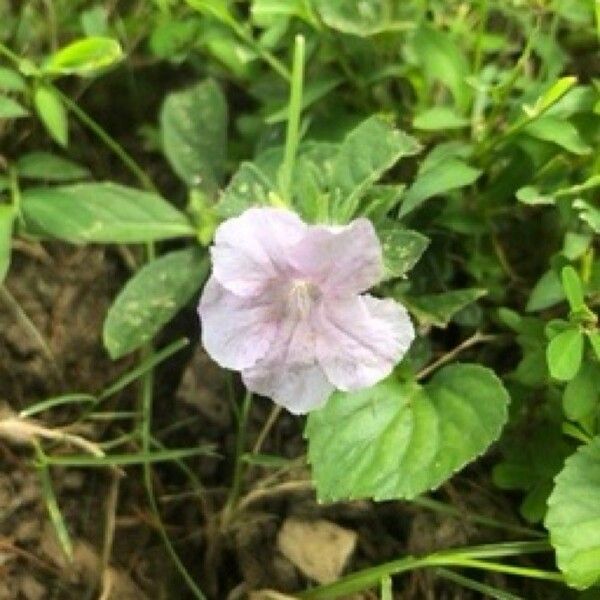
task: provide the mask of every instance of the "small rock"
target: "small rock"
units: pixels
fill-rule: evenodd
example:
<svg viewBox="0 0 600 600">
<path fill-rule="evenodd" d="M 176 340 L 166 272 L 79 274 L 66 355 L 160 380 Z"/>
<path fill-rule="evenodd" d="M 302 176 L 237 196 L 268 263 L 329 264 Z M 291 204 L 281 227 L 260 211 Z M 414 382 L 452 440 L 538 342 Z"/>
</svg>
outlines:
<svg viewBox="0 0 600 600">
<path fill-rule="evenodd" d="M 332 522 L 324 520 L 304 521 L 294 518 L 287 518 L 280 530 L 277 539 L 277 545 L 282 554 L 300 570 L 304 575 L 321 584 L 330 583 L 338 579 L 356 546 L 357 540 L 357 534 L 353 531 L 345 529 Z"/>
</svg>

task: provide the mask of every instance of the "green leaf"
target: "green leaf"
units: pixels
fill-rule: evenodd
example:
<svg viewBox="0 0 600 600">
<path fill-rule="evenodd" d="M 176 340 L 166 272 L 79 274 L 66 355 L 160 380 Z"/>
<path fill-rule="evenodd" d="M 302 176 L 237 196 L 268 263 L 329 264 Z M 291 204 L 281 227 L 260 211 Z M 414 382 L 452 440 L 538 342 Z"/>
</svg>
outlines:
<svg viewBox="0 0 600 600">
<path fill-rule="evenodd" d="M 552 377 L 561 381 L 569 381 L 574 378 L 579 370 L 582 360 L 584 344 L 584 338 L 582 332 L 576 328 L 570 328 L 553 337 L 548 346 L 546 354 L 549 370 Z"/>
<path fill-rule="evenodd" d="M 285 3 L 280 0 L 253 0 L 251 10 L 252 19 L 256 24 L 267 27 L 276 19 L 282 17 L 298 17 L 310 21 L 311 19 L 310 7 L 309 3 L 302 0 L 287 0 Z"/>
<path fill-rule="evenodd" d="M 108 32 L 108 10 L 103 6 L 99 4 L 81 12 L 80 19 L 82 29 L 86 36 L 92 37 L 95 36 L 105 36 Z"/>
<path fill-rule="evenodd" d="M 579 155 L 585 155 L 590 153 L 591 149 L 581 138 L 578 131 L 574 125 L 567 121 L 559 119 L 555 117 L 546 116 L 535 120 L 527 125 L 524 130 L 528 134 L 532 137 L 559 145 L 571 153 Z"/>
<path fill-rule="evenodd" d="M 73 243 L 138 243 L 194 235 L 194 230 L 186 216 L 180 212 L 158 195 L 112 183 L 82 183 L 68 186 L 31 188 L 24 191 L 21 206 L 26 226 L 30 233 L 52 236 Z"/>
<path fill-rule="evenodd" d="M 448 158 L 437 163 L 425 171 L 420 172 L 412 186 L 407 190 L 400 208 L 399 216 L 403 217 L 416 209 L 426 200 L 434 196 L 441 195 L 453 190 L 470 185 L 481 175 L 481 171 L 470 166 L 462 160 L 455 158 Z"/>
<path fill-rule="evenodd" d="M 53 526 L 58 541 L 63 552 L 70 562 L 73 560 L 73 546 L 71 538 L 63 516 L 60 509 L 52 483 L 50 472 L 46 458 L 39 447 L 36 443 L 36 453 L 39 463 L 37 469 L 40 480 L 41 495 L 44 499 L 50 520 Z"/>
<path fill-rule="evenodd" d="M 161 110 L 160 119 L 164 153 L 174 170 L 189 187 L 201 187 L 208 195 L 215 196 L 224 174 L 227 143 L 227 104 L 221 89 L 215 81 L 209 79 L 199 83 L 188 89 L 170 94 L 166 97 Z"/>
<path fill-rule="evenodd" d="M 273 189 L 273 184 L 262 170 L 253 163 L 245 162 L 240 167 L 224 191 L 216 208 L 219 215 L 225 218 L 237 216 L 247 209 L 253 206 L 269 205 L 269 195 Z"/>
<path fill-rule="evenodd" d="M 412 268 L 417 263 L 428 246 L 430 241 L 428 238 L 415 231 L 401 228 L 396 223 L 389 223 L 384 226 L 377 229 L 377 232 L 382 245 L 384 262 L 387 278 L 401 277 Z"/>
<path fill-rule="evenodd" d="M 0 95 L 0 119 L 11 119 L 24 117 L 28 115 L 28 111 L 16 101 L 11 98 L 4 96 Z"/>
<path fill-rule="evenodd" d="M 416 33 L 414 40 L 414 49 L 423 66 L 423 73 L 429 80 L 442 82 L 451 92 L 457 105 L 462 112 L 467 109 L 471 96 L 471 90 L 465 81 L 470 74 L 469 63 L 459 47 L 445 31 L 424 24 Z"/>
<path fill-rule="evenodd" d="M 592 241 L 593 237 L 591 233 L 581 233 L 570 231 L 565 233 L 563 245 L 561 252 L 569 261 L 574 261 L 582 257 L 588 249 Z"/>
<path fill-rule="evenodd" d="M 445 328 L 453 317 L 460 311 L 487 293 L 486 289 L 472 288 L 468 288 L 435 294 L 424 295 L 407 298 L 406 301 L 411 311 L 421 325 L 432 325 L 436 327 Z"/>
<path fill-rule="evenodd" d="M 308 455 L 319 500 L 324 502 L 359 498 L 390 499 L 411 499 L 428 490 L 436 488 L 458 470 L 481 454 L 498 436 L 507 419 L 509 397 L 500 380 L 488 369 L 477 365 L 457 364 L 443 368 L 423 387 L 414 383 L 403 383 L 390 378 L 369 389 L 351 393 L 336 392 L 324 408 L 310 414 L 305 433 L 309 443 Z"/>
<path fill-rule="evenodd" d="M 142 465 L 147 463 L 168 462 L 175 461 L 194 456 L 201 455 L 214 455 L 212 446 L 204 445 L 188 448 L 176 449 L 176 448 L 150 452 L 141 452 L 100 456 L 84 455 L 66 455 L 48 456 L 43 460 L 49 465 L 67 467 L 94 468 L 101 468 L 109 466 L 121 466 Z"/>
<path fill-rule="evenodd" d="M 366 0 L 359 2 L 344 0 L 315 0 L 315 5 L 323 22 L 330 28 L 343 33 L 364 37 L 390 30 L 397 31 L 412 28 L 412 23 L 388 20 L 386 12 L 387 8 L 387 0 Z"/>
<path fill-rule="evenodd" d="M 23 92 L 27 90 L 27 83 L 20 74 L 12 69 L 0 66 L 0 90 L 15 92 Z"/>
<path fill-rule="evenodd" d="M 156 334 L 194 295 L 208 274 L 209 262 L 205 254 L 198 247 L 172 252 L 150 262 L 140 269 L 128 282 L 118 296 L 109 310 L 103 328 L 103 342 L 111 358 L 115 359 L 131 352 L 152 339 Z"/>
<path fill-rule="evenodd" d="M 225 1 L 223 0 L 185 0 L 189 6 L 202 13 L 213 17 L 230 27 L 237 28 L 237 24 Z"/>
<path fill-rule="evenodd" d="M 15 212 L 13 206 L 4 205 L 0 205 L 0 286 L 3 282 L 10 266 L 11 247 L 13 227 Z"/>
<path fill-rule="evenodd" d="M 107 37 L 89 37 L 75 41 L 51 55 L 42 67 L 43 72 L 52 75 L 66 75 L 75 74 L 81 76 L 90 76 L 121 61 L 123 57 L 123 51 L 118 41 Z"/>
<path fill-rule="evenodd" d="M 576 312 L 585 309 L 584 293 L 582 283 L 578 274 L 572 266 L 567 266 L 562 269 L 561 275 L 563 288 L 572 312 Z"/>
<path fill-rule="evenodd" d="M 563 407 L 565 414 L 570 420 L 579 421 L 592 413 L 596 407 L 598 402 L 600 390 L 600 369 L 592 363 L 585 361 L 576 376 L 566 385 L 563 395 Z"/>
<path fill-rule="evenodd" d="M 545 93 L 540 96 L 533 107 L 527 111 L 530 116 L 538 115 L 544 112 L 558 102 L 577 82 L 577 78 L 573 76 L 567 76 L 557 80 Z"/>
<path fill-rule="evenodd" d="M 525 186 L 516 191 L 516 196 L 519 201 L 524 204 L 533 206 L 542 205 L 555 205 L 555 198 L 551 195 L 542 193 L 535 186 Z"/>
<path fill-rule="evenodd" d="M 32 152 L 20 156 L 17 162 L 17 168 L 19 176 L 23 178 L 47 180 L 48 181 L 71 181 L 90 177 L 90 173 L 88 169 L 68 159 L 46 152 Z"/>
<path fill-rule="evenodd" d="M 459 129 L 469 125 L 469 120 L 461 116 L 451 107 L 440 106 L 431 108 L 417 115 L 413 121 L 413 126 L 417 129 L 428 131 L 434 131 L 452 129 Z"/>
<path fill-rule="evenodd" d="M 314 104 L 344 82 L 344 78 L 338 75 L 329 73 L 322 77 L 307 81 L 303 89 L 302 100 L 302 111 Z M 289 113 L 289 104 L 287 101 L 284 106 L 275 111 L 265 118 L 265 123 L 272 125 L 282 122 L 287 121 Z"/>
<path fill-rule="evenodd" d="M 573 450 L 563 440 L 559 423 L 544 419 L 540 421 L 528 421 L 521 430 L 513 430 L 504 437 L 501 443 L 501 452 L 505 458 L 493 468 L 492 474 L 494 485 L 504 490 L 524 490 L 526 494 L 521 504 L 520 512 L 527 521 L 534 523 L 542 520 L 546 512 L 546 501 L 552 489 L 553 479 L 562 468 L 566 457 Z"/>
<path fill-rule="evenodd" d="M 530 294 L 526 307 L 526 312 L 534 312 L 548 308 L 557 304 L 565 299 L 564 291 L 559 277 L 554 270 L 549 270 L 538 280 Z"/>
<path fill-rule="evenodd" d="M 50 87 L 41 83 L 37 87 L 34 93 L 34 103 L 38 114 L 45 128 L 52 138 L 60 145 L 64 147 L 68 146 L 68 117 L 67 112 L 58 94 Z"/>
<path fill-rule="evenodd" d="M 590 342 L 598 360 L 600 360 L 600 331 L 587 331 L 587 335 Z"/>
<path fill-rule="evenodd" d="M 420 150 L 420 145 L 415 139 L 396 129 L 389 123 L 375 116 L 364 121 L 351 131 L 342 143 L 338 154 L 333 161 L 330 184 L 330 190 L 332 194 L 332 206 L 331 215 L 335 222 L 345 223 L 353 217 L 364 194 L 378 179 L 402 157 L 417 154 Z"/>
<path fill-rule="evenodd" d="M 589 225 L 589 226 L 595 233 L 600 234 L 600 209 L 597 208 L 582 200 L 579 199 L 574 201 L 573 206 L 580 211 L 579 216 L 580 219 Z"/>
<path fill-rule="evenodd" d="M 565 575 L 568 584 L 578 589 L 584 589 L 600 582 L 600 501 L 600 435 L 587 444 L 580 446 L 576 453 L 567 459 L 564 467 L 555 480 L 555 487 L 548 501 L 549 510 L 546 517 L 545 524 L 550 533 L 551 542 L 556 551 L 558 566 Z"/>
</svg>

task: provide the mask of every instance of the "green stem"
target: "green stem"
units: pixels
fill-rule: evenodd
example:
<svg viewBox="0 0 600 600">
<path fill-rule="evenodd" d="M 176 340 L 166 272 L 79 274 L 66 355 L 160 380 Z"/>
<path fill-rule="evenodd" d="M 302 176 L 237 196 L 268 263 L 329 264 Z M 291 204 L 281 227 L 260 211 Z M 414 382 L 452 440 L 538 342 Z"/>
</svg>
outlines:
<svg viewBox="0 0 600 600">
<path fill-rule="evenodd" d="M 298 35 L 295 39 L 293 66 L 288 113 L 288 121 L 283 165 L 281 169 L 280 190 L 285 201 L 291 205 L 291 193 L 293 170 L 299 141 L 300 131 L 300 123 L 302 108 L 302 101 L 304 70 L 305 41 L 303 36 Z"/>
<path fill-rule="evenodd" d="M 489 562 L 479 559 L 502 557 L 548 551 L 552 548 L 548 543 L 544 542 L 521 542 L 505 543 L 437 552 L 424 557 L 409 556 L 354 573 L 334 583 L 307 590 L 297 596 L 304 600 L 331 600 L 362 591 L 377 586 L 383 578 L 419 568 L 453 566 L 484 569 L 511 574 L 528 576 L 556 581 L 563 581 L 560 574 Z"/>
<path fill-rule="evenodd" d="M 480 11 L 476 42 L 475 44 L 473 66 L 473 71 L 476 75 L 480 72 L 483 60 L 483 39 L 487 22 L 488 6 L 488 0 L 481 0 L 480 7 Z"/>
<path fill-rule="evenodd" d="M 11 202 L 18 219 L 22 220 L 21 205 L 21 200 L 22 198 L 19 183 L 17 169 L 13 167 L 9 167 L 9 181 L 11 196 Z"/>
<path fill-rule="evenodd" d="M 479 569 L 488 571 L 501 573 L 529 578 L 538 579 L 563 583 L 565 578 L 561 573 L 546 571 L 538 569 L 516 566 L 482 560 L 469 559 L 459 560 L 448 566 L 457 566 L 467 568 Z"/>
<path fill-rule="evenodd" d="M 136 162 L 114 138 L 108 133 L 70 98 L 56 87 L 57 86 L 51 86 L 72 113 L 99 138 L 122 162 L 128 169 L 138 180 L 142 187 L 149 191 L 156 192 L 156 187 L 140 166 Z"/>
<path fill-rule="evenodd" d="M 194 596 L 198 600 L 206 600 L 206 598 L 189 573 L 177 553 L 162 523 L 159 510 L 154 491 L 152 465 L 147 459 L 143 465 L 144 482 L 151 511 L 155 517 L 159 534 L 164 545 L 172 561 Z M 143 374 L 141 381 L 141 420 L 139 424 L 142 444 L 142 450 L 145 457 L 150 456 L 153 440 L 151 432 L 152 426 L 153 393 L 154 383 L 154 372 L 152 367 Z M 152 364 L 154 352 L 152 344 L 148 343 L 142 350 L 142 364 Z M 149 263 L 155 256 L 154 245 L 150 242 L 146 248 L 146 258 Z"/>
<path fill-rule="evenodd" d="M 248 419 L 252 402 L 252 396 L 251 392 L 247 391 L 243 401 L 239 415 L 234 462 L 234 467 L 232 483 L 223 515 L 223 522 L 227 524 L 236 507 L 240 496 L 246 463 L 242 459 L 245 452 L 247 432 Z"/>
<path fill-rule="evenodd" d="M 19 56 L 13 52 L 6 46 L 0 42 L 0 55 L 4 56 L 13 63 L 14 63 L 17 67 L 21 60 Z"/>
<path fill-rule="evenodd" d="M 229 18 L 221 22 L 224 22 L 229 25 L 235 34 L 248 45 L 280 76 L 288 82 L 290 79 L 290 73 L 284 64 L 255 40 L 250 32 L 233 18 Z"/>
<path fill-rule="evenodd" d="M 501 521 L 488 517 L 461 510 L 443 502 L 427 497 L 419 497 L 411 501 L 411 503 L 424 508 L 459 518 L 463 518 L 469 521 L 486 526 L 533 537 L 544 538 L 544 534 L 539 531 L 514 524 Z"/>
<path fill-rule="evenodd" d="M 490 586 L 458 574 L 451 570 L 443 568 L 439 568 L 435 570 L 435 575 L 453 582 L 465 588 L 473 590 L 482 594 L 486 597 L 492 598 L 496 600 L 524 600 L 522 597 L 514 595 L 508 592 L 498 590 Z"/>
</svg>

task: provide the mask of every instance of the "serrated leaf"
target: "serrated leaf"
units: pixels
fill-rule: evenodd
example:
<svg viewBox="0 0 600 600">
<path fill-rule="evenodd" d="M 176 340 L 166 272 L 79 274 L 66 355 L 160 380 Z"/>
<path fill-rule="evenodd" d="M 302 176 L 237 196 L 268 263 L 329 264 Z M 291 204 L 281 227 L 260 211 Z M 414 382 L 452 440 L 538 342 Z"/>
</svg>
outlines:
<svg viewBox="0 0 600 600">
<path fill-rule="evenodd" d="M 202 284 L 208 273 L 210 266 L 207 256 L 199 248 L 191 248 L 167 254 L 145 265 L 130 279 L 117 297 L 109 310 L 103 326 L 103 342 L 111 358 L 115 359 L 131 352 L 151 340 L 158 332 L 192 297 Z"/>
<path fill-rule="evenodd" d="M 583 356 L 584 340 L 582 332 L 577 328 L 569 328 L 552 338 L 547 348 L 546 356 L 550 373 L 553 378 L 562 381 L 569 381 L 574 378 L 579 370 Z"/>
<path fill-rule="evenodd" d="M 24 78 L 16 71 L 12 69 L 0 66 L 0 90 L 16 92 L 23 92 L 27 90 L 27 84 Z"/>
<path fill-rule="evenodd" d="M 580 446 L 576 452 L 566 460 L 564 468 L 555 479 L 555 487 L 548 501 L 548 512 L 545 520 L 545 524 L 550 533 L 551 542 L 556 551 L 558 566 L 565 575 L 568 584 L 579 589 L 584 589 L 600 582 L 600 501 L 600 436 L 596 436 L 590 443 Z"/>
<path fill-rule="evenodd" d="M 333 161 L 330 184 L 332 199 L 331 215 L 335 222 L 345 223 L 353 217 L 365 192 L 390 168 L 402 157 L 416 154 L 421 149 L 418 142 L 379 117 L 375 116 L 364 121 L 351 131 L 344 140 L 337 155 Z"/>
<path fill-rule="evenodd" d="M 13 206 L 4 205 L 0 205 L 0 286 L 5 278 L 10 265 L 11 248 L 13 225 L 15 216 L 15 212 Z"/>
<path fill-rule="evenodd" d="M 13 99 L 2 95 L 0 95 L 0 119 L 12 119 L 24 117 L 30 113 L 26 110 L 23 106 Z"/>
<path fill-rule="evenodd" d="M 52 75 L 68 75 L 75 74 L 81 76 L 90 76 L 121 61 L 123 57 L 123 51 L 118 41 L 111 38 L 98 36 L 80 39 L 75 41 L 51 55 L 42 67 L 43 72 Z"/>
<path fill-rule="evenodd" d="M 50 236 L 73 243 L 139 243 L 186 236 L 193 236 L 195 232 L 187 217 L 158 195 L 112 183 L 82 183 L 68 186 L 31 188 L 24 191 L 21 207 L 27 230 L 31 233 Z"/>
<path fill-rule="evenodd" d="M 507 419 L 509 397 L 500 380 L 488 369 L 477 365 L 457 364 L 442 368 L 426 386 L 399 382 L 391 377 L 370 389 L 349 393 L 336 392 L 324 408 L 310 414 L 305 433 L 309 443 L 308 454 L 319 499 L 323 502 L 358 498 L 391 499 L 411 499 L 428 490 L 436 488 L 458 470 L 481 454 L 498 436 Z"/>
<path fill-rule="evenodd" d="M 439 162 L 424 172 L 420 172 L 412 186 L 407 190 L 400 208 L 399 216 L 403 217 L 416 209 L 426 200 L 434 196 L 441 195 L 453 190 L 470 185 L 481 175 L 481 171 L 470 166 L 462 160 L 455 158 L 449 158 Z"/>
<path fill-rule="evenodd" d="M 545 116 L 535 120 L 527 125 L 524 130 L 529 135 L 538 139 L 556 144 L 562 147 L 573 154 L 584 155 L 591 153 L 591 148 L 582 140 L 576 127 L 568 121 L 563 120 L 550 116 Z"/>
<path fill-rule="evenodd" d="M 227 144 L 227 128 L 228 114 L 226 100 L 217 82 L 209 79 L 201 82 L 188 89 L 170 94 L 166 98 L 161 109 L 160 120 L 164 152 L 173 169 L 189 187 L 200 187 L 211 196 L 215 196 L 224 174 Z"/>
<path fill-rule="evenodd" d="M 474 288 L 469 288 L 434 294 L 422 295 L 406 299 L 411 311 L 419 322 L 423 325 L 431 325 L 442 328 L 446 327 L 454 315 L 487 293 L 486 289 Z"/>
<path fill-rule="evenodd" d="M 33 179 L 53 181 L 71 181 L 90 177 L 90 173 L 88 169 L 68 159 L 46 152 L 33 152 L 19 156 L 17 163 L 17 168 L 19 177 Z"/>
<path fill-rule="evenodd" d="M 34 102 L 36 110 L 45 128 L 52 138 L 60 145 L 64 147 L 68 146 L 68 117 L 67 112 L 58 94 L 50 87 L 41 83 L 35 90 L 34 95 Z"/>
<path fill-rule="evenodd" d="M 381 242 L 383 252 L 384 264 L 387 278 L 400 277 L 414 267 L 430 243 L 430 239 L 415 231 L 401 228 L 398 224 L 391 223 L 377 229 L 377 233 Z"/>
</svg>

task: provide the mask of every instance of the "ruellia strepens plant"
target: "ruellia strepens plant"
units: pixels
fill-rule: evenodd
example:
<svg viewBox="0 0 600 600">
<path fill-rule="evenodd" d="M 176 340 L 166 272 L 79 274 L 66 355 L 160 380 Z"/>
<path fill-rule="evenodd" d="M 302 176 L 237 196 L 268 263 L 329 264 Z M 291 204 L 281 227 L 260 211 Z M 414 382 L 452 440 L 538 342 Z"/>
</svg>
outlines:
<svg viewBox="0 0 600 600">
<path fill-rule="evenodd" d="M 331 583 L 307 585 L 292 597 L 327 600 L 376 589 L 384 600 L 401 597 L 406 572 L 424 568 L 447 581 L 491 598 L 518 598 L 519 582 L 539 579 L 536 597 L 593 598 L 600 593 L 600 265 L 597 253 L 600 228 L 600 74 L 599 63 L 600 9 L 594 0 L 477 1 L 311 0 L 272 1 L 158 0 L 120 8 L 116 2 L 23 2 L 21 7 L 0 6 L 5 15 L 0 48 L 0 299 L 52 366 L 52 352 L 43 334 L 11 292 L 15 249 L 53 243 L 117 246 L 132 273 L 108 310 L 100 336 L 111 360 L 129 357 L 127 371 L 102 390 L 72 390 L 11 408 L 0 421 L 0 439 L 31 448 L 48 514 L 63 552 L 73 558 L 73 534 L 53 482 L 53 468 L 105 469 L 112 480 L 99 586 L 102 599 L 110 595 L 108 574 L 121 479 L 141 472 L 152 523 L 185 586 L 168 597 L 225 598 L 228 592 L 215 576 L 226 540 L 247 518 L 253 492 L 267 495 L 283 481 L 315 490 L 318 502 L 397 501 L 461 517 L 437 492 L 458 472 L 515 509 L 504 521 L 482 514 L 461 516 L 499 534 L 490 544 L 435 550 L 357 569 Z M 177 444 L 177 422 L 166 444 L 152 426 L 157 400 L 154 372 L 165 361 L 185 360 L 180 351 L 192 342 L 223 369 L 235 422 L 235 447 Z M 184 561 L 155 494 L 157 468 L 176 470 L 204 504 L 210 491 L 194 468 L 198 457 L 231 458 L 226 491 L 205 521 L 205 560 Z M 307 450 L 294 458 L 264 453 L 261 448 L 284 410 L 298 417 Z M 185 338 L 164 342 L 175 316 L 197 306 L 198 317 Z M 272 402 L 271 413 L 250 445 L 252 406 Z M 118 407 L 124 391 L 138 390 L 134 411 Z M 515 576 L 503 590 L 488 572 Z M 56 428 L 51 417 L 66 410 L 71 422 Z"/>
</svg>

